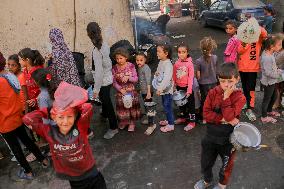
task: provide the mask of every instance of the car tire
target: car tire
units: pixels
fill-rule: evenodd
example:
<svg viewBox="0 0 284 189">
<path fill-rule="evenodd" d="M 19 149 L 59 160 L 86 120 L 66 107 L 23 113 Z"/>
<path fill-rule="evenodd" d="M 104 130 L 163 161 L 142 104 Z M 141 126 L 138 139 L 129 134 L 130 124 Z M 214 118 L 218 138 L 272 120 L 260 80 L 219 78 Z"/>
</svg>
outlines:
<svg viewBox="0 0 284 189">
<path fill-rule="evenodd" d="M 201 17 L 200 22 L 201 26 L 203 27 L 207 27 L 208 25 L 205 17 Z"/>
</svg>

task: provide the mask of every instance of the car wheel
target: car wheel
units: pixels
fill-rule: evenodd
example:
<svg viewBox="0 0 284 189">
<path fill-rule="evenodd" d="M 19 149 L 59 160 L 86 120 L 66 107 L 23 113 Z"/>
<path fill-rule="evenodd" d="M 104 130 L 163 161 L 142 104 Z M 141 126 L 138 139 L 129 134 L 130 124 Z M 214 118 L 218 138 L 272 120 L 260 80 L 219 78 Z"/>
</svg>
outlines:
<svg viewBox="0 0 284 189">
<path fill-rule="evenodd" d="M 201 17 L 200 22 L 201 26 L 203 27 L 207 27 L 208 25 L 206 20 L 205 17 Z"/>
</svg>

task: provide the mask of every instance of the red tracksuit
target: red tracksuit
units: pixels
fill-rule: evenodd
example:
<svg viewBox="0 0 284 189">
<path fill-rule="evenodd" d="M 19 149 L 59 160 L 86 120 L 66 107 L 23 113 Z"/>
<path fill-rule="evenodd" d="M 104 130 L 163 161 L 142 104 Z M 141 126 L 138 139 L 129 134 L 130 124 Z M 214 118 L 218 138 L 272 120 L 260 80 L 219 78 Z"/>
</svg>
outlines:
<svg viewBox="0 0 284 189">
<path fill-rule="evenodd" d="M 203 114 L 204 118 L 208 124 L 207 129 L 206 135 L 202 141 L 201 166 L 202 172 L 205 182 L 209 183 L 212 181 L 213 177 L 212 169 L 214 165 L 218 155 L 220 155 L 222 162 L 222 166 L 219 173 L 219 184 L 227 185 L 230 176 L 232 171 L 235 152 L 232 145 L 229 140 L 230 135 L 233 131 L 233 126 L 229 124 L 222 124 L 221 121 L 224 118 L 227 122 L 231 121 L 235 118 L 239 118 L 241 112 L 246 100 L 241 90 L 234 91 L 227 100 L 223 100 L 223 93 L 222 87 L 218 86 L 210 90 L 206 98 L 203 109 Z"/>
<path fill-rule="evenodd" d="M 87 133 L 92 115 L 92 104 L 86 103 L 78 107 L 80 116 L 75 123 L 68 134 L 64 135 L 60 133 L 58 127 L 43 124 L 42 118 L 47 118 L 47 110 L 37 110 L 27 114 L 24 116 L 23 121 L 26 125 L 31 126 L 34 131 L 41 136 L 48 142 L 50 147 L 50 151 L 52 155 L 53 164 L 58 176 L 64 179 L 71 181 L 76 181 L 83 180 L 91 175 L 96 174 L 97 170 L 95 164 L 95 160 L 92 153 L 92 150 L 88 142 Z"/>
</svg>

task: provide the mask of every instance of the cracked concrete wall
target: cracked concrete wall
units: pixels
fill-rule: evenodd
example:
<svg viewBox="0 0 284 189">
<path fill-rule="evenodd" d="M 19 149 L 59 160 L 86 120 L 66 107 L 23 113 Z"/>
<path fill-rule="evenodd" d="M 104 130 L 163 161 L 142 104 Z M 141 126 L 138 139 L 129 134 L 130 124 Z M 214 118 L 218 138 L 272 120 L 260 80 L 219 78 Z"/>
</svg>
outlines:
<svg viewBox="0 0 284 189">
<path fill-rule="evenodd" d="M 133 44 L 134 38 L 130 19 L 129 0 L 75 0 L 75 4 L 73 0 L 27 0 L 23 1 L 15 0 L 1 0 L 0 23 L 0 50 L 6 58 L 9 55 L 19 52 L 20 49 L 27 47 L 34 49 L 39 49 L 44 56 L 49 50 L 49 40 L 48 35 L 49 31 L 53 26 L 62 29 L 66 41 L 70 49 L 70 50 L 84 53 L 87 57 L 85 62 L 87 63 L 85 67 L 89 69 L 91 55 L 92 45 L 86 33 L 86 27 L 89 22 L 94 21 L 98 22 L 102 28 L 104 38 L 110 46 L 111 45 L 120 39 L 127 39 Z M 76 39 L 74 40 L 75 35 L 74 4 L 76 12 Z"/>
</svg>

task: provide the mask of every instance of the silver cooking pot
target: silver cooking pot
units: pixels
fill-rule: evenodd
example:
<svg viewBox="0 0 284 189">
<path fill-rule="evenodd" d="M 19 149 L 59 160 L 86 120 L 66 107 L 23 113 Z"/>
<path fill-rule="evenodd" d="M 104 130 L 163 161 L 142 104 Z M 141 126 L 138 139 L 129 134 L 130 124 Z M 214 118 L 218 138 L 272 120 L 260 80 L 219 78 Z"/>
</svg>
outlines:
<svg viewBox="0 0 284 189">
<path fill-rule="evenodd" d="M 261 135 L 258 129 L 253 125 L 249 123 L 244 122 L 240 122 L 239 124 L 234 127 L 234 130 L 230 137 L 230 141 L 233 145 L 236 150 L 242 150 L 251 148 L 252 149 L 258 149 L 263 146 L 261 144 L 260 146 L 261 140 Z"/>
<path fill-rule="evenodd" d="M 180 106 L 184 106 L 188 101 L 188 99 L 186 97 L 186 92 L 182 90 L 178 91 L 175 91 L 173 94 L 173 101 L 174 101 L 176 105 L 180 107 Z"/>
</svg>

